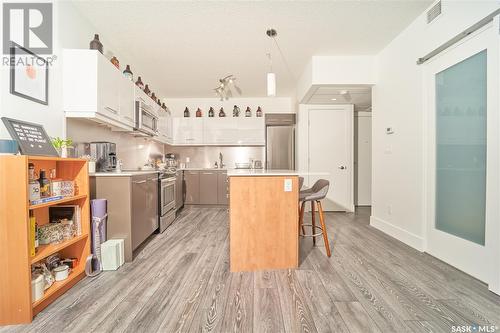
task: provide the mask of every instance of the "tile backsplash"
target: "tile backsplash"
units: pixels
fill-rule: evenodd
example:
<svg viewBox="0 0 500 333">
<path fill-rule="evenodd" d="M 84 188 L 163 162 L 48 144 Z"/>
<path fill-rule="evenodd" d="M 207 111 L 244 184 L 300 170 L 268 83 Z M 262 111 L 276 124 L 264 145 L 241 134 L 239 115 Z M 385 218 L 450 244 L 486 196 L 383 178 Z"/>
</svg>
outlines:
<svg viewBox="0 0 500 333">
<path fill-rule="evenodd" d="M 185 162 L 188 157 L 190 160 L 189 167 L 213 167 L 215 162 L 219 160 L 219 153 L 223 153 L 223 161 L 227 168 L 234 168 L 236 162 L 249 162 L 250 159 L 264 161 L 265 155 L 265 151 L 264 147 L 248 146 L 242 147 L 220 146 L 173 146 L 165 145 L 165 153 L 174 153 L 180 162 Z"/>
<path fill-rule="evenodd" d="M 118 132 L 112 131 L 106 127 L 90 121 L 78 119 L 67 119 L 67 137 L 71 138 L 76 143 L 98 141 L 106 141 L 116 143 L 117 151 L 117 156 L 123 163 L 123 169 L 137 169 L 141 167 L 151 158 L 157 157 L 164 153 L 164 145 L 148 139 L 134 136 L 128 133 Z"/>
</svg>

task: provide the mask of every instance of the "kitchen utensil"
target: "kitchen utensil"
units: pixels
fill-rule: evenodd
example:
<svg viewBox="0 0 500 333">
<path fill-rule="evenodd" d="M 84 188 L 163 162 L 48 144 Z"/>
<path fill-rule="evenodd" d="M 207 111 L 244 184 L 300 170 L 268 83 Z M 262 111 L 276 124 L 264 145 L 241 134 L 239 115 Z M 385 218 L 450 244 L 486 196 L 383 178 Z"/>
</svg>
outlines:
<svg viewBox="0 0 500 333">
<path fill-rule="evenodd" d="M 68 265 L 62 265 L 53 269 L 53 273 L 55 278 L 55 281 L 62 281 L 68 278 L 70 269 Z"/>
<path fill-rule="evenodd" d="M 236 162 L 235 164 L 235 168 L 238 169 L 251 169 L 251 163 L 247 162 Z"/>
<path fill-rule="evenodd" d="M 31 283 L 32 289 L 31 287 L 32 293 L 32 302 L 35 302 L 42 298 L 44 294 L 44 278 L 43 274 L 37 273 L 35 273 L 32 277 Z"/>
</svg>

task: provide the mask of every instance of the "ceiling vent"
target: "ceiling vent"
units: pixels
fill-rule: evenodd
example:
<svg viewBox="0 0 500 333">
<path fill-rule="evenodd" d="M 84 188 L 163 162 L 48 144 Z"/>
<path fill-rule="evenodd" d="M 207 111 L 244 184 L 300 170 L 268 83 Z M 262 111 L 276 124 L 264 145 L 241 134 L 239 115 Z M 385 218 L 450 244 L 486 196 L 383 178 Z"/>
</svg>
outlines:
<svg viewBox="0 0 500 333">
<path fill-rule="evenodd" d="M 435 20 L 441 13 L 442 11 L 441 5 L 441 1 L 439 1 L 431 8 L 427 11 L 427 22 L 428 24 Z"/>
</svg>

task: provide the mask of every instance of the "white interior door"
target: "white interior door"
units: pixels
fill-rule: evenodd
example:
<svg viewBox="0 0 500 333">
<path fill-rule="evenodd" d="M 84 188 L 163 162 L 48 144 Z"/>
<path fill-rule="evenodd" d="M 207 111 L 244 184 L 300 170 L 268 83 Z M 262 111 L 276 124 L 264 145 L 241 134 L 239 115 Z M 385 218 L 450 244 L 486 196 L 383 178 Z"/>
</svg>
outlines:
<svg viewBox="0 0 500 333">
<path fill-rule="evenodd" d="M 499 69 L 498 36 L 491 24 L 437 57 L 425 65 L 428 102 L 426 127 L 427 137 L 427 158 L 426 189 L 427 197 L 427 252 L 479 279 L 489 284 L 492 290 L 499 292 L 500 270 L 499 168 L 499 119 L 498 115 L 499 89 Z"/>
<path fill-rule="evenodd" d="M 313 185 L 315 181 L 321 178 L 330 180 L 330 189 L 326 198 L 323 202 L 323 209 L 330 211 L 354 211 L 353 190 L 353 105 L 332 106 L 310 106 L 308 113 L 308 157 L 309 186 Z"/>
<path fill-rule="evenodd" d="M 371 152 L 372 130 L 371 132 L 372 125 L 371 112 L 356 112 L 354 119 L 354 141 L 354 181 L 355 187 L 354 200 L 356 206 L 371 206 L 371 181 L 372 161 Z"/>
</svg>

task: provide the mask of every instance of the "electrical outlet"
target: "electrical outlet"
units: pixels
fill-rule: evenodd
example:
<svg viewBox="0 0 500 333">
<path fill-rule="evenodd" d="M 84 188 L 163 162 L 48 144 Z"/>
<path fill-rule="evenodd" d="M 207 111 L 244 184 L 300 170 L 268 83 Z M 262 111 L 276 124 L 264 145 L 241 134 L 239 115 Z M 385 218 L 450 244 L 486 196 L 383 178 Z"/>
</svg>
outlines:
<svg viewBox="0 0 500 333">
<path fill-rule="evenodd" d="M 284 191 L 287 192 L 291 192 L 292 190 L 292 179 L 285 179 L 284 182 Z"/>
</svg>

